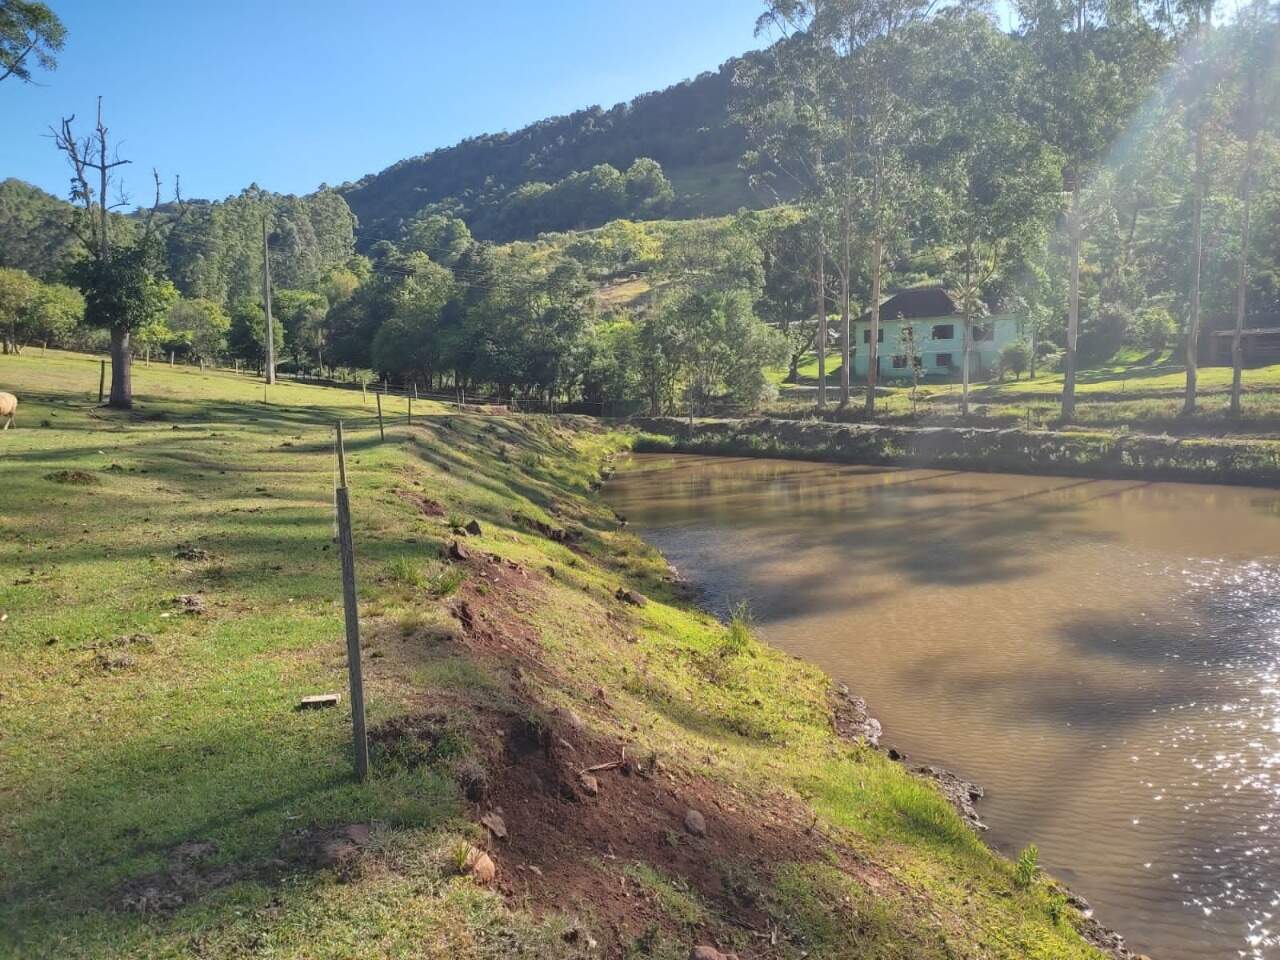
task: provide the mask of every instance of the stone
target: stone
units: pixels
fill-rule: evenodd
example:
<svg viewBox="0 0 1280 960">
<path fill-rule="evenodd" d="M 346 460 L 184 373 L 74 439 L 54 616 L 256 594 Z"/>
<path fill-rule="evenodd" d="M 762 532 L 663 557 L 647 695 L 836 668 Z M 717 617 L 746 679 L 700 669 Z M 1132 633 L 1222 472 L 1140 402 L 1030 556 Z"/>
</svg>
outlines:
<svg viewBox="0 0 1280 960">
<path fill-rule="evenodd" d="M 705 945 L 701 945 L 693 947 L 690 953 L 690 960 L 738 960 L 737 954 L 725 954 L 713 947 Z"/>
<path fill-rule="evenodd" d="M 648 598 L 644 595 L 634 590 L 619 588 L 615 594 L 616 599 L 633 606 L 640 607 L 646 606 L 648 602 Z"/>
<path fill-rule="evenodd" d="M 480 821 L 490 832 L 497 839 L 503 839 L 507 838 L 508 834 L 507 828 L 503 819 L 497 812 L 490 812 L 481 817 Z"/>
<path fill-rule="evenodd" d="M 469 853 L 466 862 L 467 870 L 476 882 L 482 885 L 490 884 L 496 877 L 496 865 L 490 856 L 485 852 L 473 847 Z"/>
<path fill-rule="evenodd" d="M 588 796 L 594 797 L 598 795 L 599 791 L 599 783 L 597 778 L 593 775 L 589 773 L 585 773 L 580 776 L 580 783 L 583 790 Z"/>
<path fill-rule="evenodd" d="M 340 694 L 332 693 L 330 694 L 325 694 L 306 696 L 301 698 L 296 709 L 303 710 L 317 710 L 337 706 L 341 699 Z"/>
<path fill-rule="evenodd" d="M 467 534 L 471 536 L 482 536 L 482 529 L 477 520 L 472 519 L 465 525 L 464 529 Z"/>
<path fill-rule="evenodd" d="M 684 825 L 687 831 L 697 836 L 705 836 L 707 831 L 705 817 L 697 810 L 691 808 L 686 811 L 684 818 Z"/>
<path fill-rule="evenodd" d="M 448 557 L 455 561 L 465 561 L 470 559 L 470 552 L 457 541 L 452 541 L 448 548 Z"/>
</svg>

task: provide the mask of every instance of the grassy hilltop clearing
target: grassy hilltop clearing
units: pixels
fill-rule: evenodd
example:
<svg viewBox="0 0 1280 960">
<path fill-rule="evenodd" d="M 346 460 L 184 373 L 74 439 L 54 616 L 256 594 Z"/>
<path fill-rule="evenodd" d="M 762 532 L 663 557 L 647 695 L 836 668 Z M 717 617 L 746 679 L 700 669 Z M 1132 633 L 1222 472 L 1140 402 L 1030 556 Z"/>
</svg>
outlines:
<svg viewBox="0 0 1280 960">
<path fill-rule="evenodd" d="M 751 958 L 1099 957 L 1076 931 L 1083 919 L 1028 854 L 1018 866 L 992 853 L 933 786 L 846 732 L 850 709 L 818 671 L 759 642 L 744 618 L 724 625 L 699 610 L 656 552 L 627 530 L 592 491 L 630 438 L 593 420 L 460 414 L 424 402 L 380 443 L 358 392 L 285 384 L 270 388 L 234 374 L 138 365 L 132 413 L 96 406 L 97 364 L 84 355 L 28 353 L 0 359 L 0 386 L 21 396 L 18 429 L 0 434 L 0 755 L 0 955 L 12 957 L 684 957 L 699 943 Z M 373 774 L 363 786 L 352 777 L 341 602 L 334 529 L 334 419 L 346 418 Z M 297 711 L 301 696 L 341 691 L 338 709 Z M 487 881 L 479 850 L 497 867 Z M 475 520 L 477 536 L 454 532 Z"/>
</svg>

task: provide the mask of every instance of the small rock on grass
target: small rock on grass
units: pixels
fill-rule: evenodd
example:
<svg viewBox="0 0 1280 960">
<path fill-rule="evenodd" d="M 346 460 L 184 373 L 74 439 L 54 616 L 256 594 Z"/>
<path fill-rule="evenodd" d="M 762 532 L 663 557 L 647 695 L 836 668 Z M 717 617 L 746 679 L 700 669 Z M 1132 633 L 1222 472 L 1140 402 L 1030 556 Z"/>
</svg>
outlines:
<svg viewBox="0 0 1280 960">
<path fill-rule="evenodd" d="M 642 607 L 646 606 L 648 602 L 648 598 L 644 595 L 634 590 L 620 588 L 615 592 L 615 597 L 622 602 L 638 607 Z"/>
<path fill-rule="evenodd" d="M 504 839 L 509 835 L 503 818 L 497 812 L 490 812 L 481 817 L 480 821 L 490 832 L 497 839 Z"/>
<path fill-rule="evenodd" d="M 452 541 L 448 548 L 448 557 L 455 561 L 465 561 L 470 559 L 470 552 L 457 541 Z"/>
<path fill-rule="evenodd" d="M 492 882 L 496 877 L 496 865 L 490 856 L 480 849 L 472 847 L 468 853 L 465 863 L 467 871 L 478 884 L 485 885 Z"/>
<path fill-rule="evenodd" d="M 707 831 L 706 821 L 703 815 L 698 811 L 691 808 L 686 811 L 684 818 L 684 826 L 690 833 L 699 836 L 705 836 Z"/>
<path fill-rule="evenodd" d="M 690 953 L 690 960 L 738 960 L 737 954 L 725 954 L 713 947 L 705 945 L 702 945 L 693 947 Z"/>
<path fill-rule="evenodd" d="M 477 520 L 472 519 L 465 525 L 464 529 L 467 534 L 471 536 L 482 536 L 482 529 Z"/>
</svg>

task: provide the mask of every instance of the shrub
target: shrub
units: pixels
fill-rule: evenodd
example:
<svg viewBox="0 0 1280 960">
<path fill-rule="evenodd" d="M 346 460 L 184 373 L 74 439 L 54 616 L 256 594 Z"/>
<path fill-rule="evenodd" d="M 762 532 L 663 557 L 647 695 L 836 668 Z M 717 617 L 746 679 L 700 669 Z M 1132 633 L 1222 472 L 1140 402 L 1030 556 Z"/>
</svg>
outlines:
<svg viewBox="0 0 1280 960">
<path fill-rule="evenodd" d="M 744 600 L 733 607 L 728 625 L 719 646 L 720 657 L 734 657 L 749 651 L 753 642 L 754 621 L 748 604 Z"/>
<path fill-rule="evenodd" d="M 1017 341 L 1006 346 L 1001 352 L 999 359 L 1000 368 L 1002 375 L 1012 373 L 1019 381 L 1022 374 L 1028 370 L 1030 355 L 1027 344 L 1021 341 Z"/>
<path fill-rule="evenodd" d="M 1019 889 L 1028 889 L 1035 880 L 1039 872 L 1038 863 L 1038 849 L 1035 844 L 1028 844 L 1019 854 L 1014 864 L 1015 882 Z"/>
<path fill-rule="evenodd" d="M 419 587 L 423 585 L 424 580 L 422 572 L 416 563 L 409 557 L 402 556 L 394 559 L 388 564 L 386 574 L 387 578 L 392 581 L 406 586 Z"/>
</svg>

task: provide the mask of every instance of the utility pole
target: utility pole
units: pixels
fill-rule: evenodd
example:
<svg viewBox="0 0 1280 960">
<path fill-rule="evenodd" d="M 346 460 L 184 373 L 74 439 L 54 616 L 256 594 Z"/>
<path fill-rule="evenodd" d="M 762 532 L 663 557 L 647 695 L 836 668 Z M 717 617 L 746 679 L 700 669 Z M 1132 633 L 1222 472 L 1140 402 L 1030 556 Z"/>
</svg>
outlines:
<svg viewBox="0 0 1280 960">
<path fill-rule="evenodd" d="M 273 323 L 271 301 L 271 282 L 270 277 L 267 221 L 264 215 L 262 222 L 263 250 L 263 296 L 264 300 L 266 341 L 265 345 L 266 369 L 266 384 L 275 384 Z"/>
</svg>

